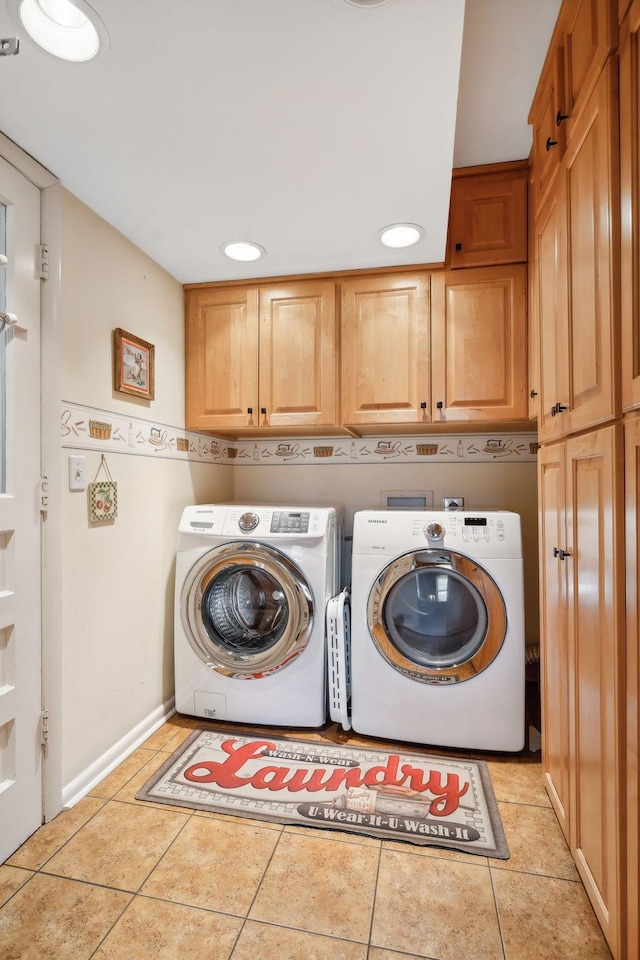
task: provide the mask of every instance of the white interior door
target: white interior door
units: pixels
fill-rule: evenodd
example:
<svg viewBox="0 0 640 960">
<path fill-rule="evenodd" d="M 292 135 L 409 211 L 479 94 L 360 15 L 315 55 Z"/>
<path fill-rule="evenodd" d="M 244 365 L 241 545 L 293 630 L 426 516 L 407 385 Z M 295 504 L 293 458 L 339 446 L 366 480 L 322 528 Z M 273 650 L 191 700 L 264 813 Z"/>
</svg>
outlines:
<svg viewBox="0 0 640 960">
<path fill-rule="evenodd" d="M 5 327 L 0 334 L 0 863 L 42 824 L 41 655 L 40 372 L 40 300 L 39 257 L 41 202 L 40 190 L 0 157 L 0 253 L 7 257 L 0 270 L 0 325 Z M 14 314 L 18 320 L 13 324 L 6 314 Z"/>
</svg>

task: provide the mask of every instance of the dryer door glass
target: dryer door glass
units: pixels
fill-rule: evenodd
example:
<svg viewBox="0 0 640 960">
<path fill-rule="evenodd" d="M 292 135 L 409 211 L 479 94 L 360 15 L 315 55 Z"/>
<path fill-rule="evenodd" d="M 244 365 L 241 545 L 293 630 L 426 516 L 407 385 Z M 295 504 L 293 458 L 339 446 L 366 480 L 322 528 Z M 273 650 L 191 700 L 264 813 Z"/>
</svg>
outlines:
<svg viewBox="0 0 640 960">
<path fill-rule="evenodd" d="M 488 622 L 486 606 L 477 589 L 453 570 L 425 569 L 418 568 L 405 576 L 392 587 L 385 601 L 384 623 L 392 640 L 405 657 L 419 665 L 434 668 L 451 667 L 468 660 L 476 654 L 484 641 Z"/>
<path fill-rule="evenodd" d="M 376 579 L 370 593 L 367 608 L 369 632 L 378 650 L 392 666 L 412 679 L 428 683 L 451 683 L 469 680 L 488 667 L 495 658 L 505 640 L 507 623 L 504 601 L 496 582 L 478 563 L 463 555 L 451 551 L 434 549 L 405 554 L 392 561 Z"/>
<path fill-rule="evenodd" d="M 313 600 L 310 587 L 299 569 L 290 558 L 269 546 L 255 542 L 233 541 L 207 553 L 195 563 L 186 579 L 182 593 L 181 616 L 186 635 L 196 653 L 210 668 L 224 675 L 241 679 L 259 679 L 280 670 L 300 655 L 308 645 L 313 625 Z"/>
</svg>

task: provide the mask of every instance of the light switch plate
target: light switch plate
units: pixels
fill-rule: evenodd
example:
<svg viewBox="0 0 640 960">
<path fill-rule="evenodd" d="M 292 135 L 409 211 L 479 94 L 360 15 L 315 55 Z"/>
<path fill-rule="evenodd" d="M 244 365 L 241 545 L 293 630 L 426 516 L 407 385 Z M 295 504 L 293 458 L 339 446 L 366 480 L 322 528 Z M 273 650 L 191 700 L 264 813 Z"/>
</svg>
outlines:
<svg viewBox="0 0 640 960">
<path fill-rule="evenodd" d="M 72 491 L 85 490 L 87 486 L 85 475 L 85 456 L 69 456 L 68 460 L 69 478 L 69 489 Z"/>
</svg>

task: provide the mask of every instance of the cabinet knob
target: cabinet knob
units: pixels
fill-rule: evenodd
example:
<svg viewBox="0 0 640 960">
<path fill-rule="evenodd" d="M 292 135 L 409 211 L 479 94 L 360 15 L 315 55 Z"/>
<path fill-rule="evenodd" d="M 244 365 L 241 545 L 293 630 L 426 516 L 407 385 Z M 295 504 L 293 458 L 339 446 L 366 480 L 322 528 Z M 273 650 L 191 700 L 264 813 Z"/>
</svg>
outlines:
<svg viewBox="0 0 640 960">
<path fill-rule="evenodd" d="M 261 409 L 261 413 L 264 415 L 266 415 L 267 411 L 266 407 L 262 407 Z"/>
<path fill-rule="evenodd" d="M 567 405 L 557 402 L 551 409 L 551 416 L 553 417 L 567 411 L 568 408 Z"/>
<path fill-rule="evenodd" d="M 442 410 L 443 408 L 443 401 L 437 401 L 436 406 L 438 410 Z"/>
<path fill-rule="evenodd" d="M 562 549 L 554 547 L 553 552 L 553 556 L 562 560 L 566 559 L 566 558 L 571 556 L 571 551 L 565 551 Z"/>
<path fill-rule="evenodd" d="M 536 390 L 532 389 L 530 392 L 530 398 L 532 399 L 538 396 L 538 392 Z"/>
<path fill-rule="evenodd" d="M 426 410 L 427 406 L 427 405 L 426 401 L 422 401 L 420 404 L 420 408 L 423 410 Z"/>
<path fill-rule="evenodd" d="M 556 115 L 556 125 L 559 126 L 564 121 L 568 119 L 568 115 L 562 113 L 562 110 L 558 110 L 557 114 Z"/>
<path fill-rule="evenodd" d="M 455 250 L 458 251 L 462 251 L 462 243 L 456 243 L 455 246 Z"/>
<path fill-rule="evenodd" d="M 252 415 L 253 413 L 253 409 L 252 407 L 248 407 L 247 409 L 247 413 L 248 415 Z"/>
<path fill-rule="evenodd" d="M 558 144 L 558 141 L 553 140 L 549 137 L 548 136 L 546 143 L 546 151 L 548 152 L 554 146 Z"/>
</svg>

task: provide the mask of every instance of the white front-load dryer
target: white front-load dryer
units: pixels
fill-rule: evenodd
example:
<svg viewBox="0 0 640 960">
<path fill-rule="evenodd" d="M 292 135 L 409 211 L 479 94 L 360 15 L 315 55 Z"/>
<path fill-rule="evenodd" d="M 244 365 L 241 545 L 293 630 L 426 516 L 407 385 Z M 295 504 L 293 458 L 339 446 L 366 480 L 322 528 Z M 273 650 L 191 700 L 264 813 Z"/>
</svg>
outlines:
<svg viewBox="0 0 640 960">
<path fill-rule="evenodd" d="M 203 718 L 261 724 L 318 727 L 325 722 L 327 715 L 325 636 L 325 605 L 340 587 L 341 514 L 335 507 L 310 507 L 209 504 L 185 508 L 179 526 L 175 589 L 175 699 L 177 712 Z"/>
<path fill-rule="evenodd" d="M 521 751 L 525 738 L 525 671 L 523 569 L 520 517 L 511 512 L 362 511 L 354 516 L 351 612 L 351 726 L 359 733 L 391 739 L 450 747 L 502 751 Z"/>
</svg>

